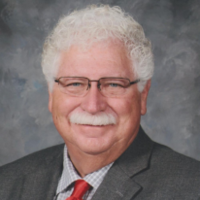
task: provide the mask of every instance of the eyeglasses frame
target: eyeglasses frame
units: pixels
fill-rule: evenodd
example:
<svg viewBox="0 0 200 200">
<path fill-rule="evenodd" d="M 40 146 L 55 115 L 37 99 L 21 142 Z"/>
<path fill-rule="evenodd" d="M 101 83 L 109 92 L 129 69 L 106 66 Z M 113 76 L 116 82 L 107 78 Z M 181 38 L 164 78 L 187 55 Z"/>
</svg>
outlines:
<svg viewBox="0 0 200 200">
<path fill-rule="evenodd" d="M 129 85 L 125 87 L 125 88 L 129 87 L 134 84 L 138 83 L 140 80 L 141 79 L 136 79 L 136 80 L 131 82 L 128 78 L 118 77 L 103 77 L 97 80 L 90 80 L 90 79 L 86 77 L 72 76 L 63 76 L 65 77 L 54 78 L 54 81 L 59 84 L 61 84 L 63 86 L 62 82 L 58 81 L 62 78 L 83 78 L 88 80 L 88 86 L 86 90 L 88 90 L 91 86 L 91 84 L 89 83 L 93 82 L 97 82 L 98 84 L 97 83 L 97 88 L 101 91 L 100 85 L 101 87 L 100 80 L 105 79 L 110 79 L 108 78 L 113 79 L 125 79 L 129 81 Z"/>
</svg>

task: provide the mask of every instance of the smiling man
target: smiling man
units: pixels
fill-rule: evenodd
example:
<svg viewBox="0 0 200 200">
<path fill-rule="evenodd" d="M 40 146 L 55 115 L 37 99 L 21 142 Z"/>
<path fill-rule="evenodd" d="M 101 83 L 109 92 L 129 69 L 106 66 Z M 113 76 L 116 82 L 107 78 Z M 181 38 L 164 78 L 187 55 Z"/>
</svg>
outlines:
<svg viewBox="0 0 200 200">
<path fill-rule="evenodd" d="M 140 121 L 140 115 L 146 113 L 146 101 L 150 83 L 149 81 L 142 93 L 139 92 L 136 84 L 138 80 L 134 74 L 124 46 L 121 42 L 111 40 L 103 43 L 95 42 L 88 49 L 84 50 L 80 47 L 76 45 L 71 46 L 69 50 L 61 54 L 61 64 L 57 74 L 56 83 L 49 95 L 49 109 L 52 113 L 54 122 L 57 129 L 63 138 L 67 146 L 69 155 L 76 168 L 82 177 L 105 166 L 114 161 L 127 149 L 138 133 Z"/>
<path fill-rule="evenodd" d="M 138 200 L 153 199 L 174 199 L 187 200 L 200 198 L 200 163 L 177 153 L 168 148 L 151 141 L 140 126 L 140 117 L 146 113 L 147 98 L 150 87 L 153 70 L 153 59 L 150 42 L 146 38 L 142 28 L 132 17 L 125 13 L 118 7 L 111 7 L 103 5 L 99 7 L 91 6 L 82 10 L 76 11 L 61 19 L 45 42 L 42 63 L 43 71 L 48 84 L 49 94 L 49 109 L 52 114 L 54 124 L 66 144 L 50 148 L 36 153 L 0 168 L 0 197 L 5 200 L 39 200 L 50 199 L 59 200 L 122 199 L 127 200 L 134 199 Z"/>
</svg>

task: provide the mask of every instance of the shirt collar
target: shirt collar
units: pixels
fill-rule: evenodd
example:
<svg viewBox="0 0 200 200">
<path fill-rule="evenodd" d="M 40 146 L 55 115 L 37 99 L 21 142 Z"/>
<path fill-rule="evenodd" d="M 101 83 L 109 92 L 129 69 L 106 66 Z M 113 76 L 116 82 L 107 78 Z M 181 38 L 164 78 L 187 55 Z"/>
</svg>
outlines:
<svg viewBox="0 0 200 200">
<path fill-rule="evenodd" d="M 68 156 L 67 150 L 67 146 L 65 144 L 64 149 L 63 167 L 63 171 L 60 179 L 59 182 L 56 193 L 58 194 L 59 193 L 65 190 L 75 181 L 79 179 L 82 179 L 77 172 Z M 95 191 L 99 186 L 103 180 L 106 174 L 113 164 L 113 162 L 109 164 L 100 169 L 89 174 L 84 177 L 83 180 L 87 181 L 92 187 Z"/>
</svg>

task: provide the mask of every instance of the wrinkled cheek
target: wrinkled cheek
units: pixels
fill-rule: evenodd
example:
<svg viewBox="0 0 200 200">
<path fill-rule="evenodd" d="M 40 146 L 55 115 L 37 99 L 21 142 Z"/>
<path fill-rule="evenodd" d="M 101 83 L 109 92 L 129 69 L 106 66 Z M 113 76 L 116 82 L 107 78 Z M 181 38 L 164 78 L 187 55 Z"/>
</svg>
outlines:
<svg viewBox="0 0 200 200">
<path fill-rule="evenodd" d="M 54 123 L 60 126 L 65 126 L 67 122 L 67 119 L 64 115 L 56 114 L 53 116 Z"/>
<path fill-rule="evenodd" d="M 140 104 L 139 106 L 138 102 L 134 102 L 134 103 L 132 102 L 131 106 L 128 102 L 127 105 L 126 107 L 125 105 L 123 112 L 121 114 L 122 123 L 129 123 L 131 120 L 132 122 L 133 123 L 138 121 L 140 117 L 139 118 L 140 114 Z"/>
<path fill-rule="evenodd" d="M 60 129 L 61 128 L 63 123 L 62 124 L 63 119 L 62 121 L 63 116 L 62 118 L 63 113 L 60 112 L 59 109 L 54 107 L 52 114 L 53 120 L 55 125 L 57 129 Z"/>
</svg>

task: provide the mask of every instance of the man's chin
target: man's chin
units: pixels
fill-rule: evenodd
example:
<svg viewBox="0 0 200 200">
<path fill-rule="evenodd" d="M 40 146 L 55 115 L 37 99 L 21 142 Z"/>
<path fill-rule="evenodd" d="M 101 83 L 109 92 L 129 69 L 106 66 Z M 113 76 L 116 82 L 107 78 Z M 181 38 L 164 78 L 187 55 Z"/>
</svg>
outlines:
<svg viewBox="0 0 200 200">
<path fill-rule="evenodd" d="M 82 142 L 81 140 L 78 147 L 82 152 L 83 152 L 90 155 L 99 155 L 104 153 L 108 151 L 110 147 L 107 143 L 106 145 L 105 142 L 99 138 L 92 138 L 88 139 Z"/>
</svg>

